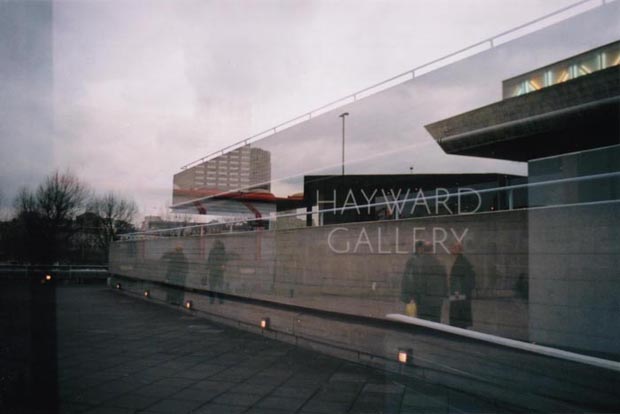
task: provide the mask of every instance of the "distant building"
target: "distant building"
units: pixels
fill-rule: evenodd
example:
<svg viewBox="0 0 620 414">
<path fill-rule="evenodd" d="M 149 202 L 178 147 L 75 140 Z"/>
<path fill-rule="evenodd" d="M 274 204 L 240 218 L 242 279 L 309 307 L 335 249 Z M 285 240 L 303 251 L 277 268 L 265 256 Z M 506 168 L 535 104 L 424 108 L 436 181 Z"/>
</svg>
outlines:
<svg viewBox="0 0 620 414">
<path fill-rule="evenodd" d="M 407 174 L 403 175 L 358 175 L 304 176 L 304 206 L 310 211 L 320 211 L 316 221 L 309 213 L 306 217 L 307 226 L 382 220 L 390 220 L 466 213 L 508 210 L 527 207 L 527 190 L 523 189 L 504 191 L 493 191 L 493 189 L 527 183 L 527 177 L 498 174 Z"/>
<path fill-rule="evenodd" d="M 273 197 L 270 193 L 271 185 L 271 155 L 269 151 L 248 146 L 244 146 L 185 169 L 174 176 L 173 181 L 173 208 L 180 210 L 178 206 L 190 205 L 196 214 L 207 214 L 206 206 L 202 205 L 200 201 L 206 198 L 245 199 L 248 194 L 253 201 L 259 200 L 271 202 Z M 233 213 L 230 204 L 224 201 L 225 207 L 218 206 L 209 210 L 210 214 L 220 214 Z M 250 215 L 256 217 L 270 214 L 266 210 L 259 214 L 257 209 L 243 207 L 237 213 Z"/>
<path fill-rule="evenodd" d="M 141 231 L 146 231 L 159 230 L 170 229 L 184 226 L 188 225 L 188 221 L 172 221 L 164 220 L 159 216 L 145 216 L 143 221 L 141 225 Z"/>
<path fill-rule="evenodd" d="M 265 150 L 244 146 L 184 170 L 175 175 L 173 179 L 174 190 L 203 190 L 215 194 L 230 191 L 244 190 L 249 191 L 263 190 L 270 191 L 271 165 L 270 153 Z"/>
</svg>

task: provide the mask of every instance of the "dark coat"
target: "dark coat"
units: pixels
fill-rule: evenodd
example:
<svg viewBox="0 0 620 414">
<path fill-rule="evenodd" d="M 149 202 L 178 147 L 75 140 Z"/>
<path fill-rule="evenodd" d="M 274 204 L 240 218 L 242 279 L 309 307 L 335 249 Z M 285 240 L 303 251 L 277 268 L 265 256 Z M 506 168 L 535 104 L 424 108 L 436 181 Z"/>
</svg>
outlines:
<svg viewBox="0 0 620 414">
<path fill-rule="evenodd" d="M 475 289 L 475 273 L 471 264 L 462 254 L 459 254 L 454 262 L 451 273 L 450 282 L 450 290 L 452 294 L 458 293 L 462 295 L 465 295 L 466 299 L 451 302 L 450 309 L 450 325 L 465 328 L 472 326 L 473 322 L 472 317 L 471 299 Z"/>
<path fill-rule="evenodd" d="M 166 282 L 177 285 L 184 286 L 186 279 L 189 265 L 187 259 L 182 251 L 175 250 L 165 253 L 162 257 L 162 261 L 166 262 Z"/>
<path fill-rule="evenodd" d="M 173 285 L 184 287 L 186 283 L 186 280 L 189 268 L 189 264 L 182 250 L 173 250 L 165 253 L 161 259 L 166 265 L 166 272 L 165 281 Z M 172 304 L 179 305 L 183 303 L 184 297 L 184 291 L 177 288 L 167 288 L 166 301 Z"/>
<path fill-rule="evenodd" d="M 418 313 L 418 317 L 434 321 L 440 321 L 442 301 L 447 297 L 446 273 L 433 254 L 414 254 L 408 259 L 401 282 L 401 301 L 407 303 L 414 299 L 417 306 Z"/>
<path fill-rule="evenodd" d="M 227 261 L 228 260 L 224 244 L 220 241 L 216 241 L 214 245 L 209 252 L 206 266 L 208 271 L 209 277 L 208 281 L 211 288 L 221 288 L 223 284 L 224 272 L 224 268 Z"/>
</svg>

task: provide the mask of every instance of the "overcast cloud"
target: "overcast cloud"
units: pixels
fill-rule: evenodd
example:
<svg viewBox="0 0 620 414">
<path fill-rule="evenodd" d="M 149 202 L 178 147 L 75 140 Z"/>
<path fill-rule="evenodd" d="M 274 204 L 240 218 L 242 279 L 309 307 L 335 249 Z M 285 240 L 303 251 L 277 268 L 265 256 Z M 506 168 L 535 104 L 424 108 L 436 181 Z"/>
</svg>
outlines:
<svg viewBox="0 0 620 414">
<path fill-rule="evenodd" d="M 337 98 L 573 2 L 565 0 L 491 0 L 269 1 L 85 1 L 0 2 L 0 188 L 5 200 L 12 198 L 20 186 L 33 185 L 53 168 L 70 169 L 100 192 L 113 190 L 134 198 L 144 214 L 160 214 L 171 199 L 172 177 L 181 165 Z"/>
</svg>

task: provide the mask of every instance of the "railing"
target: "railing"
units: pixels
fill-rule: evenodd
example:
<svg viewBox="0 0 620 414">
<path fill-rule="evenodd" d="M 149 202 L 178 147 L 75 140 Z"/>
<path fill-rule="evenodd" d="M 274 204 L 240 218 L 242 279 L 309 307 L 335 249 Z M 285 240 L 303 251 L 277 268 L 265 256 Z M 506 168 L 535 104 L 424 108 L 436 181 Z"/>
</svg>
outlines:
<svg viewBox="0 0 620 414">
<path fill-rule="evenodd" d="M 23 265 L 19 264 L 0 264 L 0 277 L 12 279 L 26 279 L 33 275 L 41 273 L 49 274 L 55 279 L 60 279 L 72 281 L 75 280 L 82 281 L 87 280 L 104 279 L 108 274 L 108 268 L 104 265 L 54 265 L 32 264 Z"/>
<path fill-rule="evenodd" d="M 400 204 L 423 201 L 434 201 L 460 195 L 456 192 L 419 197 L 415 196 L 408 198 L 382 201 L 365 204 L 359 204 L 320 209 L 316 211 L 311 211 L 277 214 L 270 217 L 260 218 L 243 218 L 224 222 L 183 226 L 171 228 L 121 234 L 120 241 L 140 240 L 149 238 L 168 237 L 178 237 L 190 235 L 196 235 L 195 230 L 201 235 L 212 233 L 207 229 L 218 229 L 217 233 L 247 231 L 248 223 L 254 223 L 277 220 L 282 218 L 305 217 L 320 214 L 349 211 L 356 209 L 365 209 L 375 207 L 385 207 L 389 209 L 395 209 Z M 509 193 L 519 190 L 528 190 L 536 188 L 557 185 L 570 184 L 607 179 L 620 178 L 620 171 L 590 175 L 518 184 L 474 190 L 477 195 L 504 193 Z M 548 208 L 598 204 L 620 203 L 620 200 L 605 200 L 592 202 L 583 202 L 575 204 L 567 204 L 549 205 L 542 207 L 531 206 L 526 209 Z M 460 215 L 470 215 L 476 213 L 466 212 Z"/>
<path fill-rule="evenodd" d="M 620 372 L 620 362 L 610 360 L 567 351 L 555 348 L 503 337 L 461 328 L 400 314 L 387 314 L 386 318 L 392 320 L 413 325 L 426 327 L 435 330 L 470 338 L 510 348 L 517 349 L 538 354 L 566 360 L 619 372 Z"/>
<path fill-rule="evenodd" d="M 576 14 L 610 3 L 617 0 L 582 0 L 493 36 L 426 63 L 338 99 L 251 136 L 182 166 L 181 171 L 189 168 L 271 135 L 293 126 L 303 121 L 309 120 L 316 116 L 399 84 L 459 60 L 493 48 L 508 41 L 525 35 L 541 28 L 556 23 L 572 16 L 574 11 L 580 7 L 586 5 L 587 9 L 577 12 Z M 553 19 L 562 16 L 560 20 Z"/>
</svg>

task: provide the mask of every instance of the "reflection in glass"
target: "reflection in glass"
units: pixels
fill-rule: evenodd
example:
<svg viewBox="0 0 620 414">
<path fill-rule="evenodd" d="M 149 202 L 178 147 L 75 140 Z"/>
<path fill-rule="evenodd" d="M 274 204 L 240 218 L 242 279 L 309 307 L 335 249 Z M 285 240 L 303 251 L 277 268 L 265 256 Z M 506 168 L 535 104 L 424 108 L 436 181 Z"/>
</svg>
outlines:
<svg viewBox="0 0 620 414">
<path fill-rule="evenodd" d="M 114 246 L 112 271 L 139 278 L 146 268 L 153 280 L 200 289 L 210 295 L 210 303 L 248 300 L 378 319 L 394 314 L 414 316 L 429 325 L 470 335 L 466 330 L 618 359 L 618 332 L 614 325 L 620 315 L 614 301 L 619 295 L 614 273 L 617 250 L 619 161 L 618 82 L 620 43 L 609 33 L 602 35 L 597 46 L 584 54 L 579 45 L 564 42 L 576 32 L 571 24 L 559 24 L 407 81 L 252 142 L 203 160 L 174 175 L 173 209 L 207 217 L 210 222 L 179 230 L 142 234 Z M 165 237 L 177 237 L 184 244 L 183 259 L 165 255 L 166 274 L 156 269 L 159 243 Z M 338 114 L 346 113 L 346 169 L 342 164 L 342 120 Z M 171 263 L 185 261 L 185 270 L 179 272 Z M 131 247 L 142 237 L 143 250 Z"/>
<path fill-rule="evenodd" d="M 415 252 L 408 260 L 402 277 L 401 286 L 401 299 L 406 305 L 406 313 L 410 316 L 426 319 L 437 322 L 442 321 L 442 309 L 448 293 L 445 273 L 441 272 L 441 266 L 430 250 L 430 245 L 421 240 L 416 243 L 415 248 Z"/>
<path fill-rule="evenodd" d="M 183 244 L 178 242 L 173 250 L 167 252 L 160 258 L 161 262 L 165 264 L 166 269 L 165 282 L 169 283 L 173 287 L 169 287 L 167 291 L 167 302 L 175 305 L 179 305 L 183 304 L 184 292 L 182 288 L 186 286 L 186 279 L 188 272 L 188 262 L 183 250 Z"/>
</svg>

